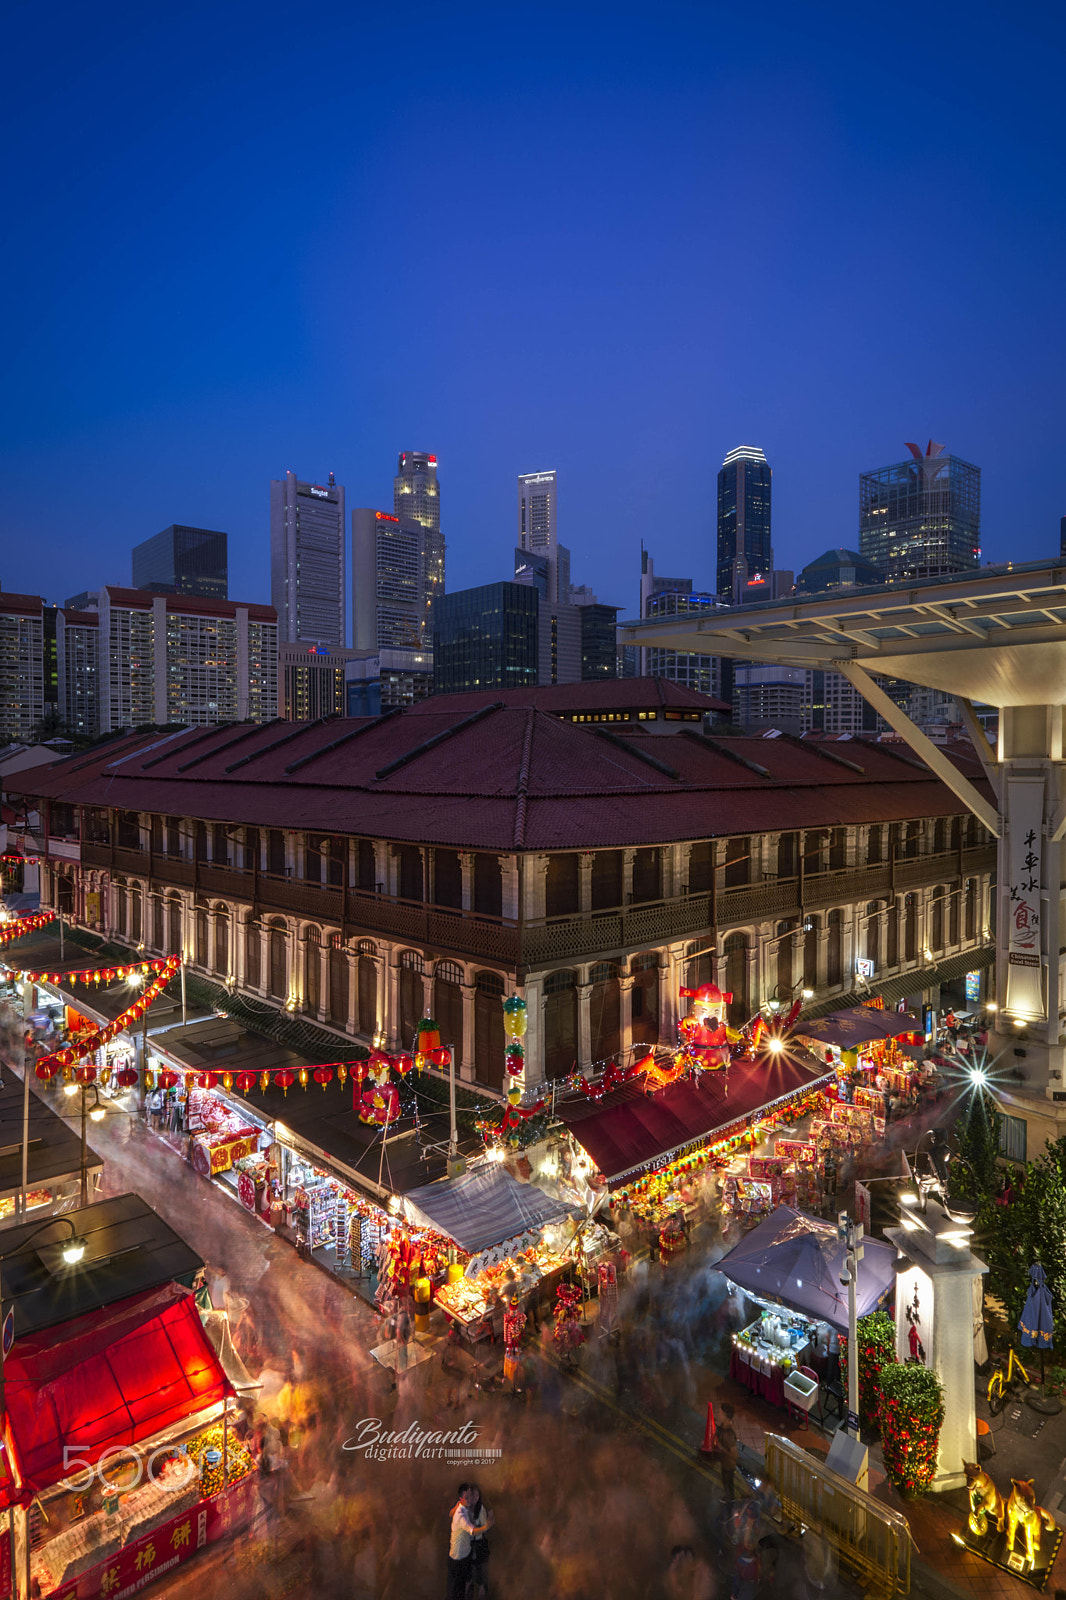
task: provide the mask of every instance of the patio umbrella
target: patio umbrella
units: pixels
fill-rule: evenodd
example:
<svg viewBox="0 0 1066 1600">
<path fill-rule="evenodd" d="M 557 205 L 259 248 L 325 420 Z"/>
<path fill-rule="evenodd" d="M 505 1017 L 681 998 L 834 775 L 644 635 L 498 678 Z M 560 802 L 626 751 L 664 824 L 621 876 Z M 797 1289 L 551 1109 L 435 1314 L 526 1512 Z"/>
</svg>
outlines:
<svg viewBox="0 0 1066 1600">
<path fill-rule="evenodd" d="M 1044 1388 L 1044 1352 L 1053 1345 L 1053 1313 L 1050 1292 L 1046 1285 L 1044 1269 L 1040 1263 L 1034 1263 L 1029 1270 L 1030 1285 L 1025 1304 L 1018 1322 L 1023 1347 L 1040 1349 L 1041 1357 L 1041 1387 Z"/>
</svg>

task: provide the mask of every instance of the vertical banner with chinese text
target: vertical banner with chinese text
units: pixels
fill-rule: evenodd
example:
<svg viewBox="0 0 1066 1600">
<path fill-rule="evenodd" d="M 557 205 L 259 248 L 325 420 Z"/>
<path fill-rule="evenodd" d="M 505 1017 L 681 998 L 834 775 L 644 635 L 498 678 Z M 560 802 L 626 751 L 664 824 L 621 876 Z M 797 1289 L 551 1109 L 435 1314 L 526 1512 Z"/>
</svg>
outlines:
<svg viewBox="0 0 1066 1600">
<path fill-rule="evenodd" d="M 1041 946 L 1042 935 L 1041 881 L 1044 781 L 1042 777 L 1008 779 L 1009 876 L 1007 886 L 1008 943 L 1006 1009 L 1022 1018 L 1043 1018 L 1046 1014 Z"/>
</svg>

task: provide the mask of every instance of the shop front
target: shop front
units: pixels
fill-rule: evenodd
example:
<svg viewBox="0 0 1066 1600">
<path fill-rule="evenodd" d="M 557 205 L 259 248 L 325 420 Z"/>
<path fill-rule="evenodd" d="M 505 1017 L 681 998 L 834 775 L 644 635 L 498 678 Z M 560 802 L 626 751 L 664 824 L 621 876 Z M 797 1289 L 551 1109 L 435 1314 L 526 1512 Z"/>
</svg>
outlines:
<svg viewBox="0 0 1066 1600">
<path fill-rule="evenodd" d="M 32 1091 L 26 1105 L 23 1084 L 6 1066 L 0 1072 L 0 1125 L 7 1135 L 0 1153 L 0 1228 L 22 1218 L 22 1141 L 24 1112 L 28 1112 L 26 1155 L 26 1218 L 43 1219 L 79 1205 L 83 1162 L 80 1136 Z M 87 1196 L 94 1196 L 103 1171 L 103 1160 L 86 1144 L 84 1162 Z"/>
</svg>

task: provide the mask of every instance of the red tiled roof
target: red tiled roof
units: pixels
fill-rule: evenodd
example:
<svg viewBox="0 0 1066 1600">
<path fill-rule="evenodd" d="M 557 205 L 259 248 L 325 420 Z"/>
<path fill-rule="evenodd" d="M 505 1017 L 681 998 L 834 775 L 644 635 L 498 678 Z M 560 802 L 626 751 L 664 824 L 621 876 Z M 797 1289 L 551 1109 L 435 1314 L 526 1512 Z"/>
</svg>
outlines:
<svg viewBox="0 0 1066 1600">
<path fill-rule="evenodd" d="M 729 711 L 727 703 L 661 677 L 647 677 L 503 689 L 434 695 L 413 710 L 444 710 L 458 714 L 469 714 L 481 704 L 499 702 L 508 707 L 529 706 L 549 712 L 674 708 L 707 711 Z"/>
<path fill-rule="evenodd" d="M 195 729 L 177 734 L 132 736 L 19 777 L 24 792 L 44 798 L 256 825 L 483 849 L 563 850 L 618 847 L 768 831 L 959 815 L 967 808 L 916 759 L 872 742 L 852 741 L 844 748 L 859 772 L 825 759 L 816 748 L 789 741 L 736 737 L 706 743 L 695 725 L 668 733 L 577 725 L 527 706 L 501 707 L 471 720 L 471 700 L 462 696 L 460 718 L 442 698 L 384 718 Z M 969 746 L 955 746 L 947 753 L 984 794 L 990 794 L 979 763 Z"/>
<path fill-rule="evenodd" d="M 99 613 L 94 611 L 77 611 L 64 609 L 62 613 L 67 625 L 94 626 L 99 626 Z"/>
<path fill-rule="evenodd" d="M 42 597 L 0 591 L 0 613 L 23 615 L 41 615 L 44 603 Z"/>
</svg>

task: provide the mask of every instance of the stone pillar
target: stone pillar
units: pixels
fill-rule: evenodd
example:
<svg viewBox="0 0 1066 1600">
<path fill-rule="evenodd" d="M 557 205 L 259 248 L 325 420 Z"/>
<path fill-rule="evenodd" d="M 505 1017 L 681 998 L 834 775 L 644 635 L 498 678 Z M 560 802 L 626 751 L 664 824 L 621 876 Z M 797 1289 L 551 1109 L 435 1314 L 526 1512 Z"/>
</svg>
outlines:
<svg viewBox="0 0 1066 1600">
<path fill-rule="evenodd" d="M 636 853 L 635 848 L 626 848 L 623 853 L 622 906 L 627 907 L 632 903 L 634 858 Z"/>
<path fill-rule="evenodd" d="M 752 1012 L 758 1009 L 765 997 L 758 988 L 758 971 L 760 955 L 760 942 L 757 938 L 749 944 L 746 954 L 749 1003 Z"/>
<path fill-rule="evenodd" d="M 581 852 L 579 860 L 579 909 L 582 915 L 586 916 L 592 911 L 592 876 L 594 857 L 593 852 Z"/>
<path fill-rule="evenodd" d="M 518 856 L 519 870 L 523 876 L 524 919 L 527 923 L 540 921 L 546 917 L 546 882 L 549 865 L 548 855 Z"/>
<path fill-rule="evenodd" d="M 327 931 L 323 936 L 323 941 L 320 947 L 320 963 L 318 1019 L 322 1022 L 329 1020 L 331 1011 L 329 987 L 330 981 L 330 935 Z"/>
<path fill-rule="evenodd" d="M 632 1044 L 632 994 L 634 978 L 630 975 L 619 977 L 620 1019 L 620 1053 L 623 1061 L 628 1062 Z"/>
<path fill-rule="evenodd" d="M 384 854 L 383 867 L 383 877 L 380 881 L 384 882 L 385 893 L 394 899 L 399 896 L 399 856 L 394 846 L 386 843 L 383 847 Z"/>
<path fill-rule="evenodd" d="M 910 1359 L 906 1311 L 917 1287 L 922 1324 L 920 1329 L 926 1364 L 935 1371 L 943 1386 L 945 1413 L 940 1433 L 938 1462 L 932 1488 L 939 1493 L 964 1485 L 963 1461 L 976 1461 L 976 1438 L 972 1283 L 989 1269 L 968 1249 L 969 1229 L 951 1220 L 937 1202 L 929 1198 L 924 1215 L 915 1207 L 907 1207 L 906 1226 L 886 1229 L 886 1235 L 898 1249 L 896 1299 L 897 1355 L 900 1360 Z"/>
<path fill-rule="evenodd" d="M 459 853 L 462 881 L 462 910 L 471 911 L 473 904 L 473 883 L 474 857 L 472 852 L 464 851 Z"/>
<path fill-rule="evenodd" d="M 424 971 L 422 975 L 423 981 L 423 1016 L 433 1018 L 434 993 L 434 978 L 432 974 Z M 442 1039 L 442 1044 L 450 1042 Z"/>
<path fill-rule="evenodd" d="M 502 883 L 502 918 L 508 922 L 516 922 L 518 918 L 519 882 L 517 858 L 513 855 L 505 855 L 498 858 L 501 869 Z"/>
<path fill-rule="evenodd" d="M 659 1044 L 673 1049 L 677 1039 L 677 1027 L 679 1007 L 679 990 L 681 982 L 681 970 L 684 958 L 684 945 L 659 949 Z"/>
<path fill-rule="evenodd" d="M 359 956 L 348 948 L 346 955 L 348 970 L 348 1008 L 346 1026 L 347 1033 L 354 1035 L 358 1031 L 358 1025 L 361 1020 L 358 1016 L 359 993 L 358 988 Z"/>
<path fill-rule="evenodd" d="M 380 1019 L 379 1027 L 387 1039 L 389 1051 L 397 1051 L 400 1047 L 398 1043 L 399 1033 L 399 965 L 397 953 L 393 950 L 388 955 L 388 985 L 387 1006 Z"/>
<path fill-rule="evenodd" d="M 392 857 L 390 847 L 386 841 L 373 840 L 374 854 L 374 891 L 377 892 L 380 885 L 382 893 L 389 893 L 389 864 Z"/>
<path fill-rule="evenodd" d="M 473 1082 L 475 1067 L 475 1009 L 476 983 L 463 982 L 461 987 L 463 1011 L 462 1044 L 460 1075 L 464 1081 Z"/>
<path fill-rule="evenodd" d="M 578 1060 L 580 1070 L 587 1071 L 591 1065 L 591 1029 L 590 1000 L 592 985 L 587 982 L 577 984 L 578 1008 Z"/>
<path fill-rule="evenodd" d="M 522 1077 L 516 1080 L 522 1087 L 545 1082 L 545 1070 L 543 1052 L 543 1023 L 544 1001 L 543 988 L 544 974 L 528 976 L 524 989 L 523 997 L 527 1004 L 527 1032 L 524 1042 L 524 1069 Z"/>
<path fill-rule="evenodd" d="M 286 876 L 291 879 L 303 876 L 302 872 L 297 870 L 297 853 L 301 840 L 301 836 L 286 830 L 284 840 Z"/>
<path fill-rule="evenodd" d="M 387 947 L 379 947 L 378 954 L 375 958 L 376 988 L 376 1019 L 372 1032 L 374 1044 L 387 1037 L 388 987 L 388 975 L 391 968 L 391 958 Z"/>
</svg>

